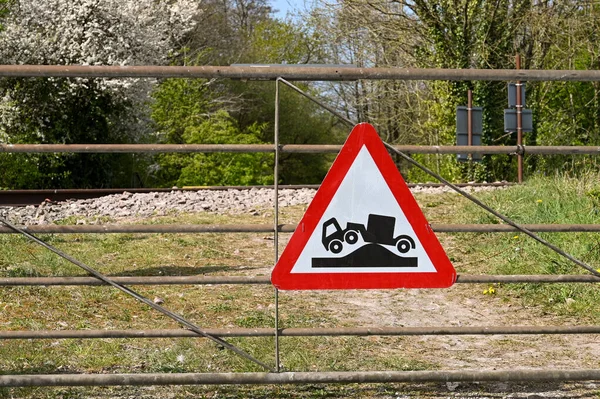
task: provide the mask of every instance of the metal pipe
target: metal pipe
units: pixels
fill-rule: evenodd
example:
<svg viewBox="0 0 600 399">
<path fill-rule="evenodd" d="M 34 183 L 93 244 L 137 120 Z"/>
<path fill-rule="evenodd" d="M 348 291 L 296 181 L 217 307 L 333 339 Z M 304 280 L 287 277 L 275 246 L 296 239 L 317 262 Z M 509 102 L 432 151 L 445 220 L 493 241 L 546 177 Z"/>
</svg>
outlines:
<svg viewBox="0 0 600 399">
<path fill-rule="evenodd" d="M 467 93 L 468 94 L 467 111 L 467 145 L 471 148 L 473 145 L 473 122 L 472 117 L 473 119 L 472 98 L 472 90 L 469 89 Z M 472 162 L 472 156 L 473 152 L 468 154 L 469 162 Z"/>
<path fill-rule="evenodd" d="M 275 145 L 267 144 L 254 145 L 186 144 L 177 145 L 165 144 L 156 144 L 152 145 L 142 144 L 0 144 L 0 153 L 215 153 L 219 152 L 244 153 L 275 153 Z M 600 154 L 599 146 L 463 146 L 437 146 L 415 145 L 394 145 L 393 148 L 408 154 L 455 154 L 468 152 L 476 154 L 500 154 L 519 155 L 526 154 L 549 155 L 596 155 Z M 279 146 L 279 151 L 285 153 L 338 153 L 342 145 L 302 144 L 285 144 Z"/>
<path fill-rule="evenodd" d="M 492 381 L 513 382 L 519 381 L 538 382 L 546 382 L 600 380 L 600 369 L 512 369 L 484 371 L 480 370 L 441 371 L 374 371 L 352 372 L 295 372 L 273 373 L 172 373 L 124 374 L 53 374 L 31 375 L 0 375 L 0 387 L 51 386 L 93 386 L 188 385 L 239 384 L 248 385 L 271 384 L 341 384 L 358 383 L 473 382 L 488 382 Z"/>
<path fill-rule="evenodd" d="M 237 285 L 241 284 L 248 285 L 271 285 L 270 276 L 137 276 L 135 277 L 110 277 L 113 281 L 128 285 Z M 458 274 L 456 283 L 471 284 L 514 283 L 595 283 L 600 282 L 600 278 L 592 275 L 480 275 Z M 101 281 L 93 277 L 0 277 L 0 286 L 100 286 L 105 284 Z"/>
<path fill-rule="evenodd" d="M 375 327 L 307 328 L 285 328 L 278 330 L 279 336 L 286 337 L 358 336 L 434 336 L 445 335 L 449 336 L 462 335 L 533 335 L 600 334 L 600 326 L 480 326 L 458 327 L 439 326 L 427 327 Z M 0 331 L 0 340 L 33 339 L 137 339 L 162 338 L 193 338 L 199 336 L 192 331 L 181 329 L 133 330 L 46 330 L 24 331 Z M 272 328 L 236 328 L 224 329 L 203 329 L 210 335 L 220 337 L 276 337 L 276 330 Z"/>
<path fill-rule="evenodd" d="M 221 225 L 178 225 L 33 225 L 22 227 L 25 231 L 36 234 L 102 234 L 125 233 L 209 233 L 273 233 L 275 230 L 273 225 L 239 225 L 235 224 Z M 443 233 L 493 233 L 520 232 L 518 228 L 509 225 L 499 224 L 431 224 L 432 231 Z M 526 224 L 521 226 L 531 231 L 542 232 L 600 232 L 600 224 Z M 277 232 L 293 233 L 297 225 L 293 224 L 280 224 Z M 0 234 L 15 234 L 11 230 L 5 227 L 0 227 Z"/>
<path fill-rule="evenodd" d="M 280 94 L 279 79 L 277 79 L 275 83 L 275 109 L 274 132 L 275 153 L 274 160 L 274 267 L 277 263 L 279 258 L 279 234 L 278 230 L 279 222 L 279 199 L 278 195 L 279 173 L 279 154 L 280 150 L 279 143 L 279 128 L 280 106 Z M 275 370 L 278 374 L 281 371 L 279 337 L 279 292 L 277 287 L 274 287 L 275 317 L 275 349 Z"/>
<path fill-rule="evenodd" d="M 128 285 L 191 285 L 208 284 L 213 285 L 230 284 L 234 285 L 243 284 L 271 284 L 270 280 L 270 276 L 153 276 L 119 277 L 115 276 L 110 278 L 115 282 Z M 0 278 L 0 286 L 35 286 L 39 285 L 46 286 L 96 286 L 105 285 L 102 281 L 92 277 L 12 277 L 7 278 Z"/>
<path fill-rule="evenodd" d="M 147 77 L 164 78 L 211 78 L 273 80 L 280 78 L 288 80 L 323 81 L 369 79 L 374 80 L 444 80 L 467 81 L 475 80 L 490 81 L 600 81 L 600 70 L 527 70 L 505 69 L 429 69 L 407 68 L 353 68 L 325 66 L 321 67 L 262 65 L 238 66 L 101 66 L 61 65 L 0 65 L 0 77 L 66 77 L 143 78 Z"/>
<path fill-rule="evenodd" d="M 458 274 L 456 283 L 477 284 L 506 283 L 595 283 L 600 282 L 600 277 L 592 275 L 478 275 Z"/>
<path fill-rule="evenodd" d="M 230 225 L 35 225 L 23 227 L 24 231 L 37 234 L 56 234 L 69 233 L 73 234 L 94 233 L 102 234 L 109 233 L 271 233 L 275 231 L 273 225 L 240 225 L 232 224 Z M 279 226 L 279 232 L 293 232 L 297 225 L 284 224 Z M 0 227 L 0 234 L 15 233 L 5 227 Z"/>
<path fill-rule="evenodd" d="M 11 153 L 163 153 L 167 152 L 172 153 L 202 153 L 225 152 L 241 153 L 252 152 L 256 153 L 265 152 L 274 152 L 274 146 L 267 144 L 258 144 L 254 145 L 248 144 L 0 144 L 0 152 Z"/>
<path fill-rule="evenodd" d="M 517 146 L 522 146 L 523 142 L 522 135 L 522 100 L 521 96 L 522 92 L 522 84 L 520 80 L 517 80 L 516 85 L 516 105 L 517 127 Z M 518 182 L 520 185 L 523 181 L 523 157 L 522 153 L 517 155 L 518 171 Z M 516 69 L 519 70 L 521 69 L 521 58 L 519 52 L 516 55 Z"/>
<path fill-rule="evenodd" d="M 518 232 L 521 230 L 516 227 L 510 225 L 500 224 L 431 224 L 432 229 L 436 232 L 454 233 L 459 232 L 485 233 L 494 232 Z M 600 224 L 522 224 L 520 226 L 530 231 L 541 232 L 600 232 Z"/>
</svg>

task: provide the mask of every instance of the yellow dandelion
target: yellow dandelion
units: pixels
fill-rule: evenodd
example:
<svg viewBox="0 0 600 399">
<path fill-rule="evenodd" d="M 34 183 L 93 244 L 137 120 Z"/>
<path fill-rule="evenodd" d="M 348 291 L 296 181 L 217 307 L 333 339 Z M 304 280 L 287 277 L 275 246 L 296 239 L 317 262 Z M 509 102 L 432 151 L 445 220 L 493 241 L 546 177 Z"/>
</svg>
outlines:
<svg viewBox="0 0 600 399">
<path fill-rule="evenodd" d="M 513 235 L 513 239 L 519 239 L 519 235 L 515 235 L 514 237 Z"/>
<path fill-rule="evenodd" d="M 539 204 L 543 202 L 543 200 L 541 199 L 539 199 L 535 202 Z"/>
<path fill-rule="evenodd" d="M 482 294 L 487 295 L 494 295 L 496 292 L 496 288 L 495 290 L 494 286 L 490 286 L 482 292 L 484 293 Z"/>
</svg>

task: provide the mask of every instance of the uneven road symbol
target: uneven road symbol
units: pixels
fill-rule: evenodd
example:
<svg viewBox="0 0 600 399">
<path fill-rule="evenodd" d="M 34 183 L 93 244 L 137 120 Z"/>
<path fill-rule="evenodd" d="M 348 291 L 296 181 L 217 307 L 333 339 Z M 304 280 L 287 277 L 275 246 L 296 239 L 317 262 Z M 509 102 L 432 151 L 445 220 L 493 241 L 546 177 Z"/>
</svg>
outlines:
<svg viewBox="0 0 600 399">
<path fill-rule="evenodd" d="M 345 229 L 341 229 L 340 225 L 336 218 L 331 218 L 322 225 L 322 242 L 326 250 L 330 251 L 334 254 L 339 254 L 347 243 L 352 246 L 357 245 L 360 237 L 364 245 L 353 248 L 353 252 L 343 257 L 312 258 L 312 268 L 335 267 L 418 267 L 418 257 L 404 257 L 391 251 L 382 245 L 391 246 L 400 254 L 404 254 L 416 248 L 414 238 L 404 234 L 394 237 L 394 230 L 396 222 L 396 217 L 373 214 L 369 214 L 367 228 L 363 224 L 348 222 Z"/>
</svg>

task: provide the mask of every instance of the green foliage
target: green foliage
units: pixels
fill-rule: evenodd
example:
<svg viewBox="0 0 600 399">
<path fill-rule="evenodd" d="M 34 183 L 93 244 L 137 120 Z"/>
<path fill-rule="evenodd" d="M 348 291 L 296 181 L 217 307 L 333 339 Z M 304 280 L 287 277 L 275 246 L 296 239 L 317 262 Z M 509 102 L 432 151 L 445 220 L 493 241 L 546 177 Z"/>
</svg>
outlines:
<svg viewBox="0 0 600 399">
<path fill-rule="evenodd" d="M 302 32 L 298 26 L 277 20 L 267 19 L 259 23 L 255 26 L 251 36 L 248 54 L 247 53 L 248 62 L 301 64 L 308 61 L 311 48 L 314 46 L 311 37 Z"/>
<path fill-rule="evenodd" d="M 209 185 L 260 185 L 273 184 L 273 158 L 272 154 L 257 153 L 253 154 L 245 153 L 240 154 L 222 153 L 200 154 L 167 154 L 158 157 L 162 184 L 184 186 Z M 182 139 L 187 144 L 261 144 L 260 138 L 264 125 L 253 124 L 242 131 L 226 111 L 218 111 L 199 124 L 188 126 L 183 133 Z"/>
<path fill-rule="evenodd" d="M 153 94 L 152 117 L 157 127 L 159 142 L 179 144 L 184 143 L 253 144 L 274 143 L 275 99 L 275 84 L 271 82 L 253 82 L 230 80 L 216 81 L 177 79 L 166 79 Z M 308 62 L 314 45 L 310 35 L 292 24 L 268 18 L 261 0 L 255 4 L 258 8 L 250 10 L 245 20 L 248 25 L 238 26 L 233 23 L 235 19 L 220 18 L 215 14 L 207 15 L 208 20 L 213 21 L 216 29 L 223 34 L 238 35 L 235 40 L 225 43 L 216 39 L 207 46 L 196 41 L 200 37 L 196 31 L 188 44 L 192 46 L 181 53 L 193 54 L 193 60 L 184 60 L 186 64 L 216 62 L 221 64 L 242 63 L 285 63 L 294 64 Z M 157 157 L 153 175 L 157 185 L 272 184 L 274 159 L 272 154 L 216 154 L 162 155 Z M 309 144 L 340 142 L 332 117 L 316 105 L 280 84 L 280 128 L 279 143 L 284 144 Z M 333 157 L 320 154 L 284 154 L 280 156 L 279 173 L 280 183 L 319 183 L 327 172 Z M 209 1 L 204 6 L 218 14 L 223 8 L 232 7 L 228 12 L 236 16 L 244 3 L 233 5 Z M 300 84 L 301 89 L 311 91 L 310 86 Z"/>
<path fill-rule="evenodd" d="M 2 26 L 1 22 L 4 17 L 8 14 L 9 10 L 10 2 L 11 4 L 12 0 L 0 0 L 0 30 L 2 30 Z"/>
<path fill-rule="evenodd" d="M 12 103 L 19 104 L 0 128 L 0 139 L 14 144 L 35 143 L 73 144 L 122 143 L 129 141 L 127 136 L 118 120 L 127 120 L 128 104 L 99 89 L 96 80 L 88 80 L 87 85 L 73 85 L 70 79 L 55 78 L 51 79 L 31 79 L 16 78 L 3 80 L 0 91 L 12 99 Z M 37 189 L 44 188 L 64 188 L 117 187 L 129 186 L 133 164 L 133 157 L 129 155 L 87 154 L 1 154 L 0 164 L 4 173 L 0 177 L 0 187 Z"/>
<path fill-rule="evenodd" d="M 152 106 L 152 118 L 159 130 L 160 141 L 173 144 L 181 144 L 185 143 L 184 136 L 186 128 L 202 123 L 212 110 L 211 102 L 214 96 L 210 90 L 208 82 L 204 79 L 167 79 L 161 83 L 159 87 L 153 94 L 154 102 Z"/>
<path fill-rule="evenodd" d="M 280 83 L 279 134 L 279 144 L 331 144 L 342 143 L 350 130 L 345 126 L 338 126 L 334 124 L 335 120 L 327 111 Z M 270 127 L 263 131 L 262 142 L 273 142 L 273 138 L 275 110 L 275 82 L 251 82 L 247 83 L 231 82 L 230 90 L 238 96 L 244 99 L 247 106 L 233 114 L 243 127 L 255 121 L 265 124 Z M 313 184 L 320 183 L 324 177 L 334 157 L 323 154 L 296 154 L 280 153 L 279 172 L 280 182 L 287 184 Z M 300 88 L 316 96 L 317 91 L 304 84 L 297 84 Z"/>
<path fill-rule="evenodd" d="M 163 82 L 154 94 L 153 112 L 152 117 L 158 128 L 160 136 L 159 141 L 172 144 L 261 144 L 266 124 L 250 123 L 242 127 L 225 110 L 215 111 L 213 101 L 217 94 L 205 79 L 168 79 Z M 161 154 L 155 158 L 154 175 L 155 183 L 162 186 L 217 185 L 258 185 L 271 184 L 273 180 L 273 154 L 251 153 L 218 153 L 206 154 Z"/>
</svg>

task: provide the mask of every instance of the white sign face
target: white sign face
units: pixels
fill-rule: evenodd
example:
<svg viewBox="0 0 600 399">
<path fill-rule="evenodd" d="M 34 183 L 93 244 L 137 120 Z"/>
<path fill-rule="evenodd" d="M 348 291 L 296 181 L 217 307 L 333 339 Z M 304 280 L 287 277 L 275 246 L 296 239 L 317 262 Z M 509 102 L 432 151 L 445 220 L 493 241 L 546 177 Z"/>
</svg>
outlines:
<svg viewBox="0 0 600 399">
<path fill-rule="evenodd" d="M 436 269 L 422 245 L 367 148 L 363 145 L 305 246 L 290 272 L 292 274 L 319 273 L 435 273 Z"/>
</svg>

